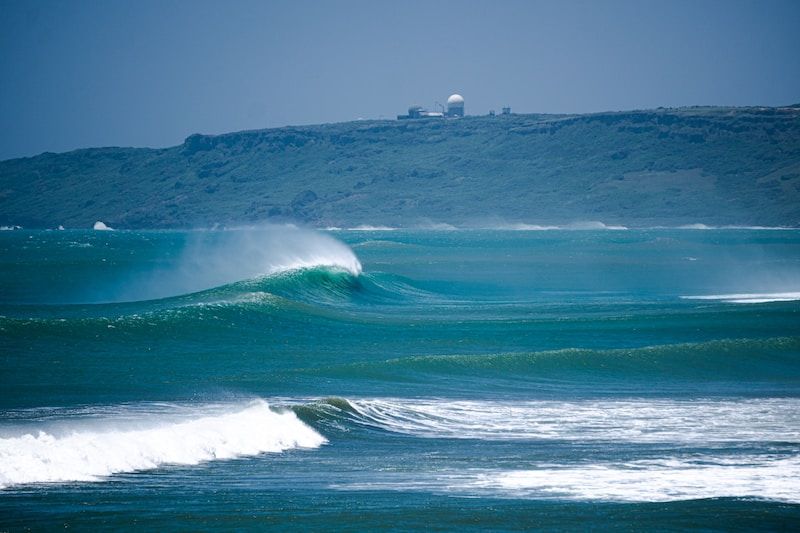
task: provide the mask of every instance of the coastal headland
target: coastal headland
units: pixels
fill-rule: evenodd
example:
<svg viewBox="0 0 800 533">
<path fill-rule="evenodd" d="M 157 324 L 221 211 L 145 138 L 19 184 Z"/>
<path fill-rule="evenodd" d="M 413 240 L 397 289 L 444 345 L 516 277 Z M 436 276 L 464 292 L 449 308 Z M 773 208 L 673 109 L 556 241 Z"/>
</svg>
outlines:
<svg viewBox="0 0 800 533">
<path fill-rule="evenodd" d="M 115 228 L 182 228 L 274 222 L 295 222 L 317 227 L 370 225 L 478 227 L 505 224 L 567 224 L 586 220 L 637 227 L 692 224 L 800 226 L 800 106 L 776 107 L 696 107 L 570 115 L 517 114 L 446 119 L 375 120 L 246 131 L 217 135 L 190 134 L 181 145 L 161 149 L 108 147 L 0 161 L 0 225 L 33 228 L 90 228 L 98 219 Z"/>
</svg>

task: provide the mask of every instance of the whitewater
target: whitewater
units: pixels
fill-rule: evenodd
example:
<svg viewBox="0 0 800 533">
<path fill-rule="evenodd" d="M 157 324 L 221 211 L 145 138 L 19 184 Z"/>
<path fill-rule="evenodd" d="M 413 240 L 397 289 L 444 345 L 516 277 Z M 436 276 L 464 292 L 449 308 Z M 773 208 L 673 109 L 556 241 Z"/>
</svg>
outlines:
<svg viewBox="0 0 800 533">
<path fill-rule="evenodd" d="M 85 414 L 75 417 L 61 412 L 61 423 L 51 421 L 33 426 L 29 420 L 25 428 L 3 427 L 4 437 L 0 438 L 0 488 L 20 484 L 73 481 L 99 481 L 112 474 L 152 469 L 165 465 L 195 465 L 205 461 L 232 459 L 238 457 L 280 452 L 293 448 L 316 448 L 327 441 L 316 432 L 302 423 L 291 413 L 274 413 L 262 399 L 242 405 L 235 405 L 224 408 L 210 406 L 185 409 L 178 413 L 170 413 L 162 408 L 152 413 L 137 409 L 133 418 L 121 410 L 116 417 L 102 418 Z"/>
<path fill-rule="evenodd" d="M 0 529 L 208 529 L 343 530 L 409 529 L 632 529 L 787 529 L 800 517 L 800 229 L 703 227 L 637 229 L 593 223 L 551 227 L 517 224 L 473 230 L 439 226 L 413 229 L 367 226 L 319 231 L 291 226 L 263 226 L 210 231 L 6 231 L 0 237 Z"/>
</svg>

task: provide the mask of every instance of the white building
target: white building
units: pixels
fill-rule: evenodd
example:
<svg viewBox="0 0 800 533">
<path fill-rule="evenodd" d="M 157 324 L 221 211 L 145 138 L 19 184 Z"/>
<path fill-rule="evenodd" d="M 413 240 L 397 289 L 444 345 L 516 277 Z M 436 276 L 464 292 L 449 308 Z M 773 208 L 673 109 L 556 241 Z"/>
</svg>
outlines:
<svg viewBox="0 0 800 533">
<path fill-rule="evenodd" d="M 446 116 L 451 117 L 464 117 L 464 99 L 461 95 L 457 94 L 452 94 L 447 100 L 447 109 Z"/>
</svg>

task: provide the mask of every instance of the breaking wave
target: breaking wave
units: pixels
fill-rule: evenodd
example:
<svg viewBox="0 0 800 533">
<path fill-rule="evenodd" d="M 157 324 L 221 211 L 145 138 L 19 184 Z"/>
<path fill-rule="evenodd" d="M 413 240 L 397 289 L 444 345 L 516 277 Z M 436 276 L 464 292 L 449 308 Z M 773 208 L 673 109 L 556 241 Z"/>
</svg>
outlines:
<svg viewBox="0 0 800 533">
<path fill-rule="evenodd" d="M 154 469 L 167 465 L 195 465 L 203 462 L 279 452 L 295 448 L 317 448 L 326 442 L 325 438 L 298 419 L 293 412 L 274 412 L 265 401 L 259 399 L 246 403 L 195 407 L 163 406 L 124 407 L 98 412 L 57 414 L 0 426 L 0 488 L 23 484 L 83 481 L 98 481 L 114 474 Z"/>
<path fill-rule="evenodd" d="M 483 441 L 527 441 L 538 444 L 597 449 L 614 448 L 607 443 L 657 450 L 656 456 L 616 460 L 588 457 L 573 463 L 545 462 L 533 459 L 520 468 L 481 468 L 430 470 L 423 472 L 388 472 L 372 480 L 335 483 L 330 488 L 341 490 L 373 490 L 418 491 L 460 496 L 548 500 L 639 502 L 661 502 L 716 498 L 748 498 L 800 503 L 800 457 L 794 444 L 800 440 L 800 398 L 723 399 L 649 399 L 544 401 L 493 401 L 379 398 L 375 399 L 352 399 L 334 398 L 323 401 L 313 408 L 321 424 L 328 417 L 370 430 L 430 439 L 467 439 Z M 739 453 L 735 450 L 766 448 L 766 453 Z M 311 415 L 309 406 L 294 409 L 302 417 Z"/>
<path fill-rule="evenodd" d="M 493 401 L 379 398 L 375 399 L 354 399 L 332 398 L 313 406 L 294 408 L 302 418 L 316 414 L 316 423 L 349 424 L 371 430 L 428 439 L 467 439 L 483 441 L 528 441 L 541 446 L 556 445 L 594 450 L 623 445 L 658 451 L 654 457 L 641 456 L 622 461 L 589 456 L 574 463 L 545 462 L 533 459 L 521 468 L 478 468 L 416 472 L 388 472 L 373 480 L 336 483 L 331 488 L 342 490 L 378 490 L 419 491 L 461 496 L 594 501 L 643 502 L 681 501 L 708 498 L 751 498 L 800 503 L 800 457 L 794 444 L 800 440 L 800 398 L 723 399 L 649 399 L 542 401 Z M 736 450 L 766 448 L 766 453 L 740 453 Z"/>
<path fill-rule="evenodd" d="M 135 276 L 116 287 L 105 301 L 117 302 L 150 300 L 197 292 L 245 280 L 252 280 L 298 270 L 325 268 L 339 270 L 354 276 L 360 275 L 362 271 L 361 263 L 350 248 L 330 235 L 292 226 L 266 226 L 260 228 L 215 232 L 200 232 L 193 234 L 175 261 L 164 267 L 142 275 Z"/>
<path fill-rule="evenodd" d="M 721 444 L 769 441 L 780 442 L 795 442 L 800 440 L 800 398 L 770 398 L 731 400 L 680 400 L 668 399 L 496 401 L 382 398 L 374 399 L 354 399 L 332 398 L 315 403 L 295 407 L 295 413 L 311 422 L 330 420 L 343 421 L 363 427 L 426 438 L 497 440 L 548 440 L 586 442 L 621 441 L 635 443 Z"/>
</svg>

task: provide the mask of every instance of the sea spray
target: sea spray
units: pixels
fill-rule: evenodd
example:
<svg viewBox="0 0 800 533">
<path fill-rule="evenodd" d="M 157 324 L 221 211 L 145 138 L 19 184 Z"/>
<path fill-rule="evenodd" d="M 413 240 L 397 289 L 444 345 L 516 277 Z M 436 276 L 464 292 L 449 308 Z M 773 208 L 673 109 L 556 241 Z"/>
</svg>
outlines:
<svg viewBox="0 0 800 533">
<path fill-rule="evenodd" d="M 204 231 L 191 234 L 175 261 L 149 272 L 138 274 L 120 284 L 108 299 L 112 301 L 128 301 L 160 298 L 195 292 L 239 281 L 267 276 L 294 270 L 321 267 L 340 269 L 353 275 L 360 275 L 362 268 L 359 260 L 350 248 L 330 235 L 312 230 L 291 226 L 266 225 L 254 228 L 219 231 Z"/>
</svg>

